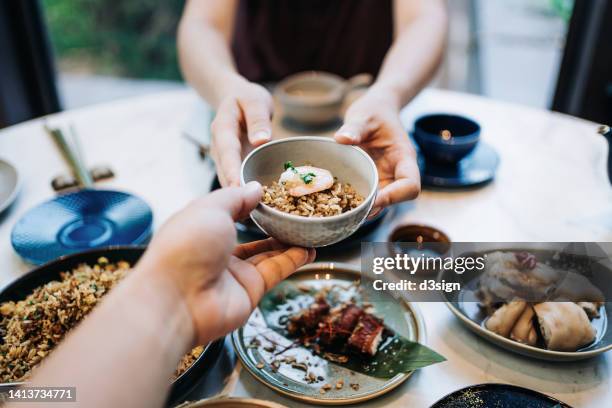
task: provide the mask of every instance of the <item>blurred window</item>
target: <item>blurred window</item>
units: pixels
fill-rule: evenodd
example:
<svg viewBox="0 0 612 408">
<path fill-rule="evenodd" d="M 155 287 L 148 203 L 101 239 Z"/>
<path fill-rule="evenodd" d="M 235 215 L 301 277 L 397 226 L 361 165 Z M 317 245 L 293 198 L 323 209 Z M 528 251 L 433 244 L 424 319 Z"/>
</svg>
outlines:
<svg viewBox="0 0 612 408">
<path fill-rule="evenodd" d="M 176 29 L 185 0 L 124 0 L 112 2 L 105 0 L 42 0 L 59 74 L 59 88 L 66 108 L 179 87 L 181 78 L 177 61 L 176 40 Z"/>
</svg>

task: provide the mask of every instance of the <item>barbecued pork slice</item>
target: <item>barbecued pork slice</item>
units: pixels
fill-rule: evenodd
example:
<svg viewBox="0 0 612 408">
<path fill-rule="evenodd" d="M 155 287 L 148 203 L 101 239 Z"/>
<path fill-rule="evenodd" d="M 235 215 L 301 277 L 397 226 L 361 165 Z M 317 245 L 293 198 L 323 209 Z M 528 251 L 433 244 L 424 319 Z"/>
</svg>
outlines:
<svg viewBox="0 0 612 408">
<path fill-rule="evenodd" d="M 350 336 L 357 325 L 360 317 L 363 315 L 364 311 L 359 307 L 353 304 L 349 304 L 333 310 L 331 312 L 319 325 L 319 328 L 317 333 L 319 341 L 322 345 L 330 346 L 345 343 Z"/>
<path fill-rule="evenodd" d="M 359 319 L 358 324 L 349 338 L 348 343 L 351 348 L 363 354 L 367 354 L 371 356 L 375 355 L 382 340 L 382 336 L 384 331 L 383 321 L 370 314 L 364 313 Z"/>
<path fill-rule="evenodd" d="M 314 302 L 309 307 L 290 317 L 287 326 L 288 334 L 295 335 L 300 335 L 302 334 L 311 335 L 315 333 L 322 319 L 328 314 L 330 307 L 324 296 L 317 296 Z"/>
</svg>

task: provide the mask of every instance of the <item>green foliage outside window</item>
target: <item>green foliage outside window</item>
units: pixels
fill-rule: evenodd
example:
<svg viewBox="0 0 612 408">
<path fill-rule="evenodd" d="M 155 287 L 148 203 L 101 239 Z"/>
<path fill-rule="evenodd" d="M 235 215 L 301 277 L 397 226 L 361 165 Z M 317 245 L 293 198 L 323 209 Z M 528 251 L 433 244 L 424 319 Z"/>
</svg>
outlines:
<svg viewBox="0 0 612 408">
<path fill-rule="evenodd" d="M 60 66 L 63 70 L 130 77 L 168 79 L 181 79 L 177 61 L 176 40 L 176 29 L 185 0 L 42 0 L 53 45 Z"/>
</svg>

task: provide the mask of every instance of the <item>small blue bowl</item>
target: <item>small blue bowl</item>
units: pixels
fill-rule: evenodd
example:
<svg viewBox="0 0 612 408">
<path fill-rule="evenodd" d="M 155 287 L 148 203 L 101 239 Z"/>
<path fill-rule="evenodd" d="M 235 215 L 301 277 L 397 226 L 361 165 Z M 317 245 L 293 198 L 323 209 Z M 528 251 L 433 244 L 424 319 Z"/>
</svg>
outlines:
<svg viewBox="0 0 612 408">
<path fill-rule="evenodd" d="M 121 245 L 145 244 L 151 236 L 153 216 L 150 207 L 142 199 L 126 193 L 107 190 L 87 190 L 64 194 L 41 204 L 26 212 L 13 228 L 11 236 L 11 242 L 16 252 L 25 260 L 34 264 L 41 264 L 62 256 L 94 248 Z"/>
<path fill-rule="evenodd" d="M 481 128 L 476 122 L 463 116 L 448 114 L 431 114 L 422 116 L 415 121 L 414 128 L 413 137 L 418 146 L 426 159 L 449 164 L 456 164 L 473 150 L 479 141 Z"/>
</svg>

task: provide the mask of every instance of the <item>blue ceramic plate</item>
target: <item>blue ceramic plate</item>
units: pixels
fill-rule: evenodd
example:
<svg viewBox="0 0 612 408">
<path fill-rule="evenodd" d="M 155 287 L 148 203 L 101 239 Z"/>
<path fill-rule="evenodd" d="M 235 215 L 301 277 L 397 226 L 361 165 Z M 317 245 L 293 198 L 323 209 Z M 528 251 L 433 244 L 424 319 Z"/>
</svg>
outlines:
<svg viewBox="0 0 612 408">
<path fill-rule="evenodd" d="M 423 186 L 442 188 L 460 188 L 473 187 L 490 182 L 494 178 L 499 162 L 499 155 L 491 146 L 481 141 L 471 153 L 466 156 L 455 165 L 451 165 L 425 160 L 424 156 L 419 152 L 418 155 L 418 162 Z"/>
<path fill-rule="evenodd" d="M 446 396 L 430 407 L 433 408 L 446 408 L 479 407 L 514 408 L 570 408 L 570 406 L 560 401 L 539 392 L 525 388 L 506 384 L 489 383 L 469 386 L 454 392 Z"/>
<path fill-rule="evenodd" d="M 152 231 L 152 212 L 148 204 L 138 197 L 123 192 L 100 190 L 82 190 L 77 192 L 61 195 L 30 210 L 15 224 L 11 237 L 12 244 L 17 253 L 27 261 L 36 264 L 44 263 L 64 255 L 78 252 L 88 249 L 114 245 L 143 244 L 150 238 Z"/>
</svg>

